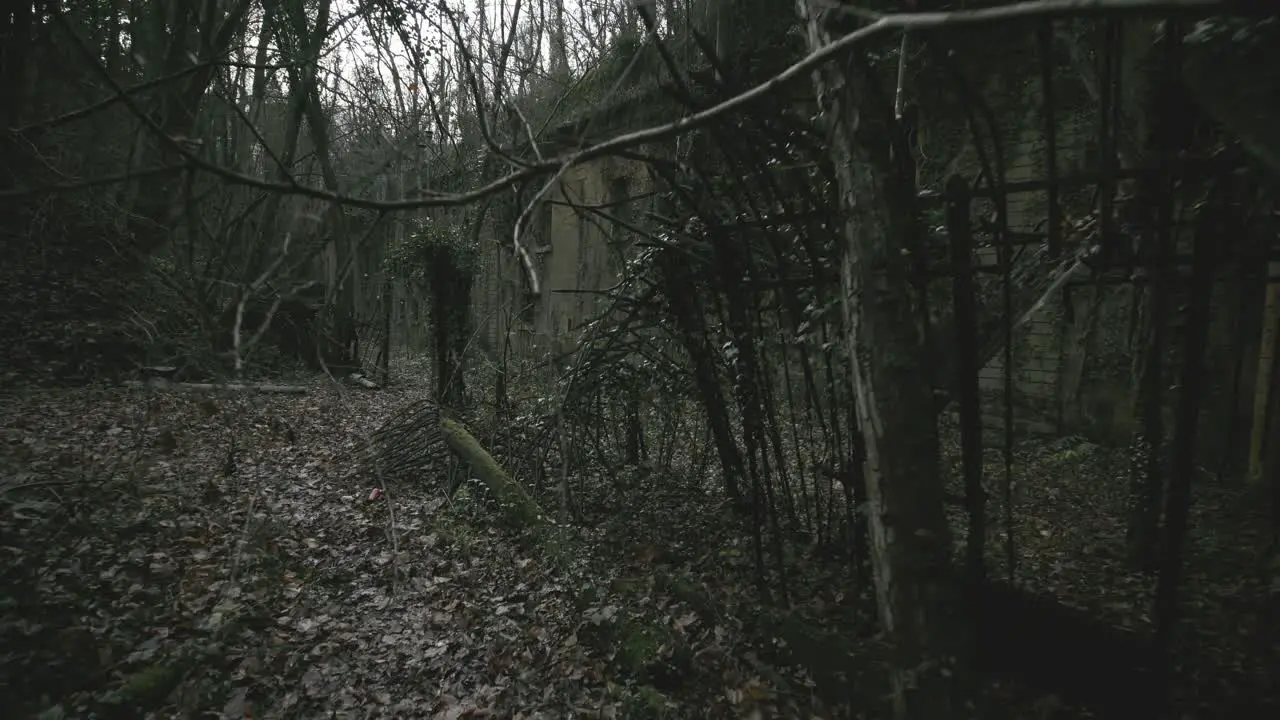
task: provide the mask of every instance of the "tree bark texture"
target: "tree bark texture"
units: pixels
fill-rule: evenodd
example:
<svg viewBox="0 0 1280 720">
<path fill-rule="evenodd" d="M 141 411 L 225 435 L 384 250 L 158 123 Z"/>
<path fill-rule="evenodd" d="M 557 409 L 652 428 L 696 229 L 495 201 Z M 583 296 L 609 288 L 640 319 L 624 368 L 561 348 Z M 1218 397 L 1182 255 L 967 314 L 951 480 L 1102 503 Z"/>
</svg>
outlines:
<svg viewBox="0 0 1280 720">
<path fill-rule="evenodd" d="M 814 82 L 829 142 L 844 218 L 841 275 L 847 343 L 851 355 L 858 423 L 864 438 L 868 515 L 875 585 L 880 618 L 894 648 L 893 699 L 895 717 L 940 720 L 953 716 L 953 636 L 948 615 L 952 595 L 947 568 L 951 545 L 944 513 L 943 492 L 938 465 L 937 426 L 925 355 L 927 345 L 912 284 L 915 225 L 909 188 L 891 160 L 890 145 L 897 133 L 892 116 L 892 98 L 877 83 L 867 63 L 857 56 L 837 59 L 815 73 Z M 811 52 L 833 41 L 818 4 L 796 0 Z"/>
<path fill-rule="evenodd" d="M 175 148 L 182 140 L 196 136 L 200 107 L 220 65 L 215 60 L 223 57 L 231 43 L 242 32 L 251 7 L 249 0 L 238 0 L 221 11 L 202 15 L 196 3 L 156 3 L 147 8 L 147 28 L 136 30 L 131 23 L 132 52 L 151 55 L 158 76 L 175 75 L 196 61 L 204 64 L 179 82 L 168 83 L 156 91 L 153 101 L 147 108 L 152 128 L 144 130 L 141 167 L 171 164 L 182 158 Z M 151 253 L 168 243 L 177 222 L 175 199 L 182 196 L 180 175 L 174 173 L 151 174 L 137 180 L 129 226 L 142 253 Z M 157 129 L 164 137 L 156 137 Z"/>
</svg>

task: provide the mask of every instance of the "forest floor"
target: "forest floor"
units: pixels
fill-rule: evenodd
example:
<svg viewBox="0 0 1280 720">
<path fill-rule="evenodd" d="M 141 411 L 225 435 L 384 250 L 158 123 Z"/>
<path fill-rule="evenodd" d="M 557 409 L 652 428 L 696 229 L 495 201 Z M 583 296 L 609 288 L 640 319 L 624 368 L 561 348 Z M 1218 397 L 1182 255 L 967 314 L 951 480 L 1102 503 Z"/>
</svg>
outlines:
<svg viewBox="0 0 1280 720">
<path fill-rule="evenodd" d="M 364 449 L 370 434 L 397 410 L 425 397 L 420 387 L 368 393 L 310 380 L 307 395 L 203 395 L 93 387 L 16 391 L 0 396 L 0 648 L 0 704 L 11 717 L 349 717 L 353 718 L 572 717 L 876 717 L 850 697 L 884 687 L 868 677 L 838 676 L 858 691 L 837 695 L 784 652 L 832 653 L 829 644 L 797 649 L 768 636 L 782 625 L 766 624 L 750 546 L 716 496 L 669 478 L 636 479 L 628 488 L 602 483 L 617 518 L 574 531 L 575 563 L 556 562 L 528 539 L 496 528 L 481 504 L 445 497 L 443 474 L 385 488 L 369 475 Z M 1075 439 L 1021 446 L 1014 494 L 1019 580 L 1122 624 L 1141 627 L 1150 598 L 1151 577 L 1126 570 L 1121 555 L 1123 454 Z M 1206 481 L 1198 491 L 1186 605 L 1197 661 L 1185 670 L 1200 679 L 1183 690 L 1189 706 L 1246 709 L 1233 699 L 1261 697 L 1276 653 L 1269 568 L 1248 549 L 1264 547 L 1265 511 L 1245 488 Z M 789 580 L 791 605 L 783 614 L 838 628 L 866 627 L 849 612 L 861 590 L 848 571 L 813 569 Z M 1082 717 L 1037 701 L 1034 717 Z M 1001 574 L 999 533 L 993 530 L 992 572 Z M 987 474 L 998 488 L 1002 461 L 993 452 Z M 874 639 L 857 645 L 874 658 Z M 991 517 L 1002 515 L 997 493 Z"/>
<path fill-rule="evenodd" d="M 1280 717 L 1280 563 L 1274 553 L 1271 498 L 1262 483 L 1251 483 L 1201 467 L 1196 469 L 1176 639 L 1173 702 L 1182 718 Z M 1009 578 L 1007 531 L 1011 520 L 1016 583 L 1109 623 L 1148 637 L 1155 631 L 1151 616 L 1156 573 L 1134 570 L 1126 556 L 1126 493 L 1130 463 L 1126 450 L 1105 447 L 1076 437 L 1022 441 L 1013 452 L 1012 514 L 1005 515 L 1005 465 L 1003 451 L 987 449 L 984 477 L 989 494 L 987 552 L 988 573 L 997 578 Z M 959 448 L 952 441 L 943 445 L 952 462 L 953 492 L 962 493 Z M 951 516 L 953 527 L 965 527 L 963 509 L 956 507 Z M 1057 707 L 1048 717 L 1077 717 Z"/>
<path fill-rule="evenodd" d="M 396 410 L 423 396 L 419 389 L 378 392 L 343 390 L 316 380 L 305 395 L 205 395 L 103 388 L 37 390 L 0 396 L 0 553 L 4 553 L 0 616 L 0 702 L 9 717 L 356 717 L 363 718 L 824 716 L 801 677 L 781 674 L 756 657 L 729 616 L 711 626 L 685 604 L 652 586 L 620 597 L 617 583 L 552 565 L 519 536 L 489 528 L 483 513 L 446 500 L 443 477 L 424 477 L 418 485 L 378 489 L 361 466 L 367 436 Z M 667 697 L 636 681 L 635 663 L 673 654 L 676 645 L 697 657 L 697 683 L 679 677 Z M 623 622 L 643 622 L 662 631 L 601 643 L 600 636 Z"/>
</svg>

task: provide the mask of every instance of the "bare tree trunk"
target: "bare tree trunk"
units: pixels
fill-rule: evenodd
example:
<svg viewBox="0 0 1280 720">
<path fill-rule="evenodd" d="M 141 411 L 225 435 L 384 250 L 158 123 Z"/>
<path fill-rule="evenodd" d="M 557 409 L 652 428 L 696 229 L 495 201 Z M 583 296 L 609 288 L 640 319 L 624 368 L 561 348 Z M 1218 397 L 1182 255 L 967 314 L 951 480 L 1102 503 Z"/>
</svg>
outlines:
<svg viewBox="0 0 1280 720">
<path fill-rule="evenodd" d="M 661 251 L 658 256 L 658 265 L 668 290 L 669 312 L 681 341 L 693 364 L 693 375 L 698 397 L 702 404 L 708 420 L 709 434 L 714 442 L 721 465 L 726 495 L 736 508 L 743 508 L 744 498 L 741 481 L 746 475 L 745 463 L 730 422 L 727 405 L 713 362 L 713 353 L 706 337 L 698 323 L 703 311 L 696 294 L 680 292 L 680 288 L 689 286 L 687 271 L 670 251 Z"/>
<path fill-rule="evenodd" d="M 1270 417 L 1272 422 L 1264 423 L 1267 435 L 1263 472 L 1270 483 L 1269 491 L 1271 498 L 1271 534 L 1269 551 L 1273 556 L 1280 551 L 1280 393 L 1270 393 L 1264 419 Z M 1280 361 L 1273 356 L 1267 363 L 1272 386 L 1280 382 Z"/>
<path fill-rule="evenodd" d="M 1159 572 L 1153 606 L 1155 631 L 1153 640 L 1161 662 L 1160 679 L 1165 684 L 1162 697 L 1169 698 L 1167 683 L 1171 680 L 1174 666 L 1171 651 L 1174 645 L 1184 572 L 1184 557 L 1187 539 L 1193 477 L 1196 472 L 1195 453 L 1201 403 L 1206 384 L 1204 358 L 1211 313 L 1212 288 L 1216 267 L 1216 240 L 1222 236 L 1222 224 L 1216 220 L 1226 214 L 1234 195 L 1229 188 L 1215 186 L 1203 206 L 1196 224 L 1189 291 L 1187 320 L 1179 384 L 1180 388 L 1170 462 L 1170 469 L 1164 507 L 1165 522 L 1160 545 Z"/>
<path fill-rule="evenodd" d="M 29 70 L 27 56 L 31 46 L 35 20 L 32 11 L 32 4 L 27 2 L 17 2 L 8 7 L 6 12 L 0 13 L 0 91 L 7 100 L 0 104 L 0 127 L 13 127 L 19 124 L 20 112 L 26 103 Z M 22 143 L 8 132 L 0 133 L 0 158 L 4 159 L 0 166 L 0 189 L 7 189 L 13 186 L 14 180 L 21 172 L 18 160 Z"/>
<path fill-rule="evenodd" d="M 915 229 L 909 188 L 890 158 L 890 144 L 896 134 L 892 118 L 892 99 L 875 81 L 863 58 L 846 58 L 827 64 L 814 78 L 839 187 L 841 210 L 846 214 L 841 274 L 848 348 L 851 355 L 858 423 L 865 443 L 865 472 L 873 569 L 881 622 L 894 648 L 895 665 L 892 670 L 894 716 L 901 719 L 944 720 L 956 714 L 952 706 L 954 646 L 946 615 L 953 593 L 947 578 L 951 545 L 939 470 L 936 414 L 925 364 L 926 342 L 911 283 Z M 808 47 L 813 52 L 832 42 L 821 12 L 807 0 L 797 0 L 798 12 L 806 22 Z"/>
<path fill-rule="evenodd" d="M 1141 295 L 1134 298 L 1134 302 L 1141 303 L 1138 340 L 1132 344 L 1136 349 L 1134 376 L 1137 380 L 1134 396 L 1135 417 L 1141 417 L 1141 425 L 1133 434 L 1130 445 L 1129 514 L 1126 540 L 1130 561 L 1138 568 L 1151 568 L 1156 560 L 1161 502 L 1163 493 L 1165 464 L 1164 390 L 1166 374 L 1163 368 L 1167 351 L 1168 333 L 1167 327 L 1171 292 L 1167 269 L 1155 266 L 1152 270 L 1152 281 Z M 1156 243 L 1166 245 L 1171 241 L 1156 239 Z"/>
<path fill-rule="evenodd" d="M 270 176 L 282 184 L 291 181 L 293 168 L 297 157 L 307 98 L 303 92 L 294 92 L 290 100 L 288 116 L 283 127 L 283 145 L 276 153 L 279 163 L 266 159 L 262 170 L 265 174 L 270 167 Z M 250 251 L 243 273 L 246 282 L 257 276 L 266 265 L 269 249 L 285 230 L 285 223 L 280 220 L 285 198 L 284 193 L 274 193 L 266 200 L 257 241 Z M 264 67 L 269 57 L 268 50 L 276 32 L 286 21 L 276 15 L 275 5 L 268 3 L 264 6 L 264 15 L 258 41 L 259 45 L 254 73 L 252 114 L 255 121 L 260 121 L 265 115 L 265 98 L 269 81 Z M 254 153 L 248 147 L 242 151 L 247 169 L 258 170 L 251 165 Z M 261 152 L 265 159 L 267 149 L 264 145 Z"/>
<path fill-rule="evenodd" d="M 143 133 L 142 167 L 173 164 L 181 158 L 173 148 L 173 141 L 196 136 L 200 106 L 220 64 L 214 60 L 221 58 L 233 40 L 241 35 L 251 4 L 248 0 L 238 0 L 223 11 L 201 14 L 194 3 L 157 3 L 149 8 L 147 40 L 148 47 L 131 47 L 136 54 L 152 53 L 163 58 L 154 64 L 156 75 L 176 74 L 197 62 L 204 63 L 182 82 L 169 83 L 156 92 L 148 117 L 167 139 L 160 139 L 149 127 Z M 176 225 L 176 200 L 182 193 L 180 175 L 174 173 L 148 175 L 137 180 L 132 202 L 130 227 L 142 253 L 151 253 L 168 242 Z"/>
<path fill-rule="evenodd" d="M 1130 514 L 1127 531 L 1127 543 L 1131 559 L 1138 567 L 1150 567 L 1157 559 L 1160 517 L 1166 479 L 1165 373 L 1163 366 L 1169 340 L 1168 324 L 1172 311 L 1172 295 L 1176 278 L 1169 262 L 1177 246 L 1176 212 L 1171 175 L 1167 169 L 1137 183 L 1138 211 L 1146 233 L 1140 253 L 1152 280 L 1136 302 L 1141 302 L 1141 320 L 1136 369 L 1135 409 L 1140 411 L 1143 424 L 1131 443 L 1133 465 L 1130 486 Z M 1161 168 L 1169 168 L 1176 154 L 1191 144 L 1193 118 L 1179 88 L 1177 69 L 1181 61 L 1180 32 L 1176 26 L 1166 27 L 1159 51 L 1160 64 L 1147 81 L 1147 135 L 1143 149 L 1143 159 Z"/>
<path fill-rule="evenodd" d="M 267 86 L 267 67 L 270 45 L 277 22 L 267 6 L 260 24 L 254 63 L 249 112 L 255 123 L 262 119 Z M 253 159 L 252 146 L 258 141 L 249 133 L 244 133 L 245 145 L 237 149 L 240 159 L 240 171 L 251 174 L 259 172 Z M 291 165 L 297 142 L 296 129 L 286 144 L 288 160 L 282 160 L 287 165 Z M 301 124 L 301 109 L 296 112 L 295 128 Z"/>
<path fill-rule="evenodd" d="M 552 15 L 550 31 L 550 54 L 551 72 L 554 77 L 563 79 L 568 75 L 567 38 L 565 23 L 565 15 L 564 0 L 550 0 L 552 7 Z"/>
<path fill-rule="evenodd" d="M 625 461 L 630 465 L 639 465 L 645 455 L 645 447 L 644 426 L 642 422 L 642 400 L 639 388 L 632 385 L 626 392 L 624 408 L 625 425 L 624 432 Z"/>
<path fill-rule="evenodd" d="M 1264 459 L 1266 455 L 1266 419 L 1268 415 L 1268 407 L 1273 405 L 1272 399 L 1280 390 L 1272 389 L 1272 366 L 1276 363 L 1275 352 L 1280 324 L 1280 285 L 1267 284 L 1265 288 L 1254 395 L 1247 477 L 1257 481 L 1263 477 Z M 1280 263 L 1268 263 L 1267 276 L 1274 276 L 1280 268 Z"/>
<path fill-rule="evenodd" d="M 277 3 L 277 11 L 291 26 L 297 40 L 293 53 L 298 61 L 306 60 L 302 67 L 291 66 L 289 72 L 290 83 L 302 97 L 303 108 L 325 189 L 335 193 L 341 190 L 331 150 L 329 121 L 322 106 L 317 77 L 317 59 L 328 35 L 331 0 L 320 0 L 313 30 L 310 26 L 306 10 L 301 5 L 285 7 L 285 3 Z M 343 373 L 360 370 L 360 353 L 356 319 L 359 308 L 359 278 L 363 275 L 356 241 L 346 232 L 344 208 L 334 204 L 327 219 L 331 226 L 331 260 L 337 273 L 334 277 L 337 286 L 328 288 L 334 293 L 333 322 L 333 342 L 326 346 L 335 356 L 324 360 Z"/>
</svg>

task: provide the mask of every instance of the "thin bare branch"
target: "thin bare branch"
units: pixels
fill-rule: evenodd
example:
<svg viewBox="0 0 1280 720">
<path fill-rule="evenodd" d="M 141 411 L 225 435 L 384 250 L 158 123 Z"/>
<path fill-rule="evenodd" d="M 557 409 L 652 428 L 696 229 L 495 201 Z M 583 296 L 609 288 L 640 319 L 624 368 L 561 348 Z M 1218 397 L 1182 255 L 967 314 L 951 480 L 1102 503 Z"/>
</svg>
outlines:
<svg viewBox="0 0 1280 720">
<path fill-rule="evenodd" d="M 858 44 L 884 33 L 899 30 L 921 30 L 978 25 L 1006 21 L 1120 12 L 1153 12 L 1175 10 L 1208 10 L 1231 6 L 1230 0 L 1030 0 L 1018 4 L 993 8 L 948 12 L 905 13 L 887 15 L 810 54 L 767 81 L 709 108 L 666 124 L 623 134 L 606 141 L 519 169 L 470 190 L 454 193 L 420 191 L 417 196 L 388 201 L 360 198 L 311 187 L 296 187 L 270 182 L 232 171 L 202 159 L 171 138 L 127 96 L 121 98 L 150 131 L 160 136 L 193 166 L 231 182 L 256 189 L 292 194 L 354 207 L 385 211 L 454 206 L 470 203 L 503 190 L 512 184 L 550 172 L 561 173 L 573 165 L 694 130 L 722 116 L 761 100 L 845 53 Z M 92 53 L 77 36 L 82 52 L 94 60 L 94 65 L 119 94 L 121 89 L 98 64 Z M 0 191 L 0 198 L 49 191 L 43 188 Z"/>
</svg>

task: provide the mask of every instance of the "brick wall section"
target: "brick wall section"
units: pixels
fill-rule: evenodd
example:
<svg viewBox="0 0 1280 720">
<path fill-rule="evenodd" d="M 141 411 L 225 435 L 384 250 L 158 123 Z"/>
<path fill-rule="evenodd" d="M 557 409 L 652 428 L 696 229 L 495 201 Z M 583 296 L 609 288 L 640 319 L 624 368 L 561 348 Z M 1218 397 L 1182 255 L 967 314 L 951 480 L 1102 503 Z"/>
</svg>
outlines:
<svg viewBox="0 0 1280 720">
<path fill-rule="evenodd" d="M 1063 328 L 1061 303 L 1056 299 L 1046 303 L 1039 313 L 1013 339 L 1013 379 L 1015 417 L 1022 431 L 1048 432 L 1056 430 L 1059 412 L 1059 375 L 1061 366 Z M 1003 350 L 979 371 L 979 389 L 982 396 L 984 424 L 990 427 L 1003 427 L 1004 363 L 1004 355 Z M 995 265 L 995 248 L 984 248 L 979 251 L 979 262 L 987 266 Z"/>
</svg>

